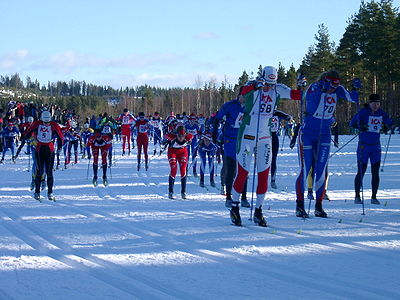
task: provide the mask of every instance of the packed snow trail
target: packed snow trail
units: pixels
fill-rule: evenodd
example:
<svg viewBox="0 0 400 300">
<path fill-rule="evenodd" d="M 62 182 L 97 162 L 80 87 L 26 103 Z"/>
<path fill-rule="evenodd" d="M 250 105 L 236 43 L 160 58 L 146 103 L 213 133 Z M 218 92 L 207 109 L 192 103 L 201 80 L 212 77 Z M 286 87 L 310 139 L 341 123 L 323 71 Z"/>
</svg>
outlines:
<svg viewBox="0 0 400 300">
<path fill-rule="evenodd" d="M 330 175 L 328 192 L 332 201 L 323 203 L 329 219 L 312 218 L 305 220 L 294 217 L 295 200 L 294 183 L 298 171 L 296 151 L 285 146 L 278 156 L 277 189 L 268 191 L 265 205 L 272 208 L 263 210 L 269 227 L 261 228 L 248 220 L 249 210 L 241 208 L 243 227 L 232 226 L 219 189 L 220 176 L 216 177 L 217 188 L 200 188 L 198 178 L 188 177 L 188 200 L 180 200 L 180 179 L 175 185 L 175 200 L 168 199 L 168 162 L 165 154 L 153 157 L 148 171 L 136 171 L 136 150 L 129 156 L 120 157 L 121 145 L 116 143 L 117 164 L 112 166 L 109 186 L 104 187 L 100 179 L 98 187 L 93 187 L 91 173 L 86 181 L 87 160 L 83 160 L 72 168 L 55 171 L 55 194 L 57 202 L 47 201 L 47 190 L 42 191 L 43 203 L 36 201 L 29 190 L 30 173 L 25 171 L 29 159 L 22 155 L 14 165 L 10 160 L 0 166 L 3 177 L 0 187 L 0 299 L 272 299 L 299 299 L 299 294 L 308 299 L 400 299 L 397 277 L 400 264 L 398 259 L 400 252 L 400 136 L 393 135 L 387 157 L 378 195 L 382 205 L 370 205 L 370 175 L 368 169 L 364 180 L 366 216 L 361 216 L 361 206 L 354 204 L 353 182 L 356 171 L 355 140 L 331 158 L 329 169 Z M 347 141 L 353 136 L 341 136 L 341 144 Z M 382 136 L 382 145 L 386 145 L 387 136 Z"/>
</svg>

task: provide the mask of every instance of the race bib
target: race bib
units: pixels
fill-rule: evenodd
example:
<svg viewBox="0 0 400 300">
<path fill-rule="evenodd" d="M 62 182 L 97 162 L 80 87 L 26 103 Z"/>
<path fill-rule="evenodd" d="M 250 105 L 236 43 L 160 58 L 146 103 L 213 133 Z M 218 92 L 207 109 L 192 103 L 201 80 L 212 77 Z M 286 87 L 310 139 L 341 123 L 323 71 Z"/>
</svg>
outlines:
<svg viewBox="0 0 400 300">
<path fill-rule="evenodd" d="M 279 127 L 279 119 L 276 117 L 272 117 L 271 120 L 271 132 L 277 132 Z"/>
<path fill-rule="evenodd" d="M 138 131 L 140 132 L 138 133 L 146 133 L 147 131 L 147 126 L 145 125 L 139 125 Z"/>
<path fill-rule="evenodd" d="M 102 134 L 110 134 L 112 131 L 110 126 L 104 126 L 102 130 Z"/>
<path fill-rule="evenodd" d="M 38 126 L 38 131 L 37 140 L 42 143 L 50 143 L 52 140 L 52 130 L 50 125 L 48 126 L 42 124 Z"/>
<path fill-rule="evenodd" d="M 320 119 L 328 119 L 332 118 L 335 111 L 337 100 L 337 95 L 335 94 L 330 94 L 322 93 L 319 104 L 316 111 L 314 112 L 313 117 Z"/>
<path fill-rule="evenodd" d="M 126 125 L 131 124 L 130 117 L 128 116 L 124 116 L 122 119 L 122 124 Z"/>
<path fill-rule="evenodd" d="M 376 117 L 378 116 L 369 116 L 368 127 L 368 131 L 371 132 L 379 133 L 382 127 L 383 116 L 382 118 L 382 116 Z"/>
</svg>

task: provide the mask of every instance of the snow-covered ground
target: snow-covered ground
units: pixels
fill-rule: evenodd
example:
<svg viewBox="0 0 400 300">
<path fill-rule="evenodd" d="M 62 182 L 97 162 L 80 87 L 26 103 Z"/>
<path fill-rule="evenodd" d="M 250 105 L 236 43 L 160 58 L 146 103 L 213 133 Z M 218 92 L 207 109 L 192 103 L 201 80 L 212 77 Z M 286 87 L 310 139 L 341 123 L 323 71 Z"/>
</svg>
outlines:
<svg viewBox="0 0 400 300">
<path fill-rule="evenodd" d="M 160 157 L 152 157 L 149 171 L 136 172 L 136 160 L 135 156 L 121 157 L 120 143 L 116 145 L 117 163 L 111 170 L 110 186 L 93 188 L 90 180 L 86 180 L 87 159 L 69 169 L 55 171 L 55 203 L 45 200 L 42 204 L 33 199 L 29 189 L 30 173 L 26 171 L 28 161 L 26 156 L 21 156 L 15 165 L 11 163 L 8 156 L 5 164 L 0 166 L 0 299 L 238 299 L 400 299 L 400 135 L 394 135 L 391 140 L 378 195 L 383 205 L 371 205 L 369 200 L 371 193 L 369 168 L 364 181 L 365 215 L 361 215 L 362 207 L 353 203 L 353 183 L 356 171 L 355 140 L 330 160 L 329 195 L 332 201 L 323 204 L 330 218 L 322 219 L 313 217 L 305 221 L 294 216 L 295 201 L 294 182 L 298 171 L 297 152 L 286 147 L 279 153 L 277 182 L 280 190 L 268 192 L 264 210 L 269 227 L 261 228 L 248 221 L 249 209 L 241 209 L 244 227 L 232 226 L 221 195 L 215 187 L 201 188 L 197 178 L 190 177 L 188 181 L 188 200 L 181 200 L 179 178 L 175 187 L 177 197 L 173 200 L 167 199 L 167 179 L 169 168 L 165 154 Z M 388 136 L 381 136 L 384 151 Z M 342 136 L 339 141 L 346 142 L 352 136 Z"/>
</svg>

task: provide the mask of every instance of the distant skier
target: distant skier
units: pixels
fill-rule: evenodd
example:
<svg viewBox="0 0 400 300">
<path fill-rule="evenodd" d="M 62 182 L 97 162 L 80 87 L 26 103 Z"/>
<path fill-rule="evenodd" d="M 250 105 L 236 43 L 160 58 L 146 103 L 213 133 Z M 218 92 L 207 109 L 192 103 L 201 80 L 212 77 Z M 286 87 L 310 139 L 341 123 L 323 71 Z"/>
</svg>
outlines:
<svg viewBox="0 0 400 300">
<path fill-rule="evenodd" d="M 105 134 L 101 134 L 100 129 L 96 129 L 93 135 L 88 140 L 87 146 L 91 148 L 93 157 L 93 172 L 94 176 L 92 181 L 94 186 L 97 186 L 98 172 L 98 166 L 99 154 L 101 154 L 102 164 L 103 178 L 102 176 L 104 186 L 108 186 L 107 173 L 107 160 L 108 152 L 112 145 L 112 141 L 109 135 Z"/>
<path fill-rule="evenodd" d="M 56 200 L 53 194 L 53 185 L 54 181 L 53 174 L 53 168 L 55 155 L 54 150 L 55 152 L 54 140 L 57 136 L 57 151 L 61 149 L 62 146 L 63 136 L 61 129 L 57 123 L 53 121 L 50 112 L 46 111 L 43 111 L 40 116 L 40 120 L 33 123 L 32 126 L 27 129 L 23 137 L 25 140 L 30 138 L 32 134 L 36 135 L 37 143 L 35 150 L 35 154 L 37 162 L 37 167 L 35 179 L 35 189 L 34 198 L 40 201 L 40 186 L 42 175 L 46 172 L 47 177 L 48 199 L 54 201 Z"/>
<path fill-rule="evenodd" d="M 144 154 L 145 162 L 145 169 L 147 172 L 148 168 L 148 148 L 149 138 L 150 124 L 148 119 L 145 119 L 145 115 L 144 112 L 140 112 L 139 117 L 133 125 L 133 126 L 137 132 L 137 145 L 138 149 L 137 156 L 137 169 L 139 172 L 141 165 L 141 155 L 142 149 Z"/>
<path fill-rule="evenodd" d="M 279 151 L 279 138 L 277 133 L 279 129 L 281 120 L 288 121 L 292 120 L 292 116 L 289 115 L 281 111 L 277 110 L 274 113 L 273 117 L 271 119 L 271 128 L 272 146 L 272 150 L 271 171 L 271 188 L 275 189 L 277 188 L 276 181 L 277 160 L 277 156 Z M 282 134 L 286 134 L 285 132 Z"/>
<path fill-rule="evenodd" d="M 178 125 L 175 130 L 165 135 L 164 138 L 163 144 L 168 146 L 168 152 L 167 154 L 170 167 L 169 182 L 169 198 L 173 199 L 175 177 L 176 177 L 178 166 L 179 166 L 181 178 L 181 195 L 182 199 L 186 199 L 186 188 L 187 176 L 186 172 L 188 160 L 188 152 L 187 147 L 190 143 L 193 137 L 191 134 L 186 133 L 183 125 Z"/>
<path fill-rule="evenodd" d="M 150 122 L 150 123 L 152 127 L 152 132 L 153 138 L 154 150 L 153 155 L 156 155 L 157 151 L 158 151 L 161 156 L 161 144 L 163 136 L 163 123 L 161 118 L 158 112 L 155 112 L 153 117 Z"/>
<path fill-rule="evenodd" d="M 12 161 L 15 162 L 16 141 L 20 133 L 16 126 L 15 126 L 13 122 L 9 121 L 7 125 L 0 133 L 0 134 L 3 138 L 3 148 L 2 157 L 0 161 L 1 164 L 4 161 L 5 155 L 8 149 L 10 149 L 12 157 Z"/>
<path fill-rule="evenodd" d="M 197 177 L 197 160 L 195 156 L 194 157 L 195 148 L 197 147 L 198 143 L 198 139 L 201 135 L 202 132 L 199 123 L 198 123 L 196 115 L 192 113 L 188 118 L 189 122 L 185 124 L 185 129 L 187 133 L 192 134 L 193 138 L 191 142 L 188 146 L 188 152 L 190 156 L 192 161 L 191 164 L 193 172 L 194 177 Z"/>
<path fill-rule="evenodd" d="M 128 108 L 124 108 L 123 113 L 115 120 L 121 122 L 121 126 L 122 144 L 122 151 L 123 149 L 122 155 L 125 155 L 126 147 L 128 150 L 128 155 L 130 155 L 131 145 L 131 127 L 135 120 L 134 116 L 130 114 Z M 127 143 L 127 148 L 126 146 Z"/>
<path fill-rule="evenodd" d="M 195 156 L 199 155 L 200 159 L 200 186 L 205 187 L 204 179 L 207 162 L 208 160 L 208 166 L 210 177 L 210 185 L 215 188 L 214 173 L 214 162 L 215 156 L 217 149 L 216 145 L 212 141 L 212 133 L 206 133 L 202 135 L 200 140 L 195 150 L 194 155 Z"/>
<path fill-rule="evenodd" d="M 377 94 L 371 94 L 369 97 L 369 103 L 352 118 L 350 125 L 355 128 L 359 129 L 359 140 L 357 152 L 358 171 L 354 181 L 355 191 L 355 204 L 362 204 L 362 200 L 360 194 L 360 190 L 362 185 L 362 181 L 368 165 L 368 160 L 370 160 L 372 178 L 371 182 L 372 188 L 371 204 L 380 204 L 377 195 L 379 184 L 379 173 L 381 157 L 380 131 L 383 130 L 389 131 L 393 123 L 389 116 L 380 107 L 380 96 Z"/>
</svg>

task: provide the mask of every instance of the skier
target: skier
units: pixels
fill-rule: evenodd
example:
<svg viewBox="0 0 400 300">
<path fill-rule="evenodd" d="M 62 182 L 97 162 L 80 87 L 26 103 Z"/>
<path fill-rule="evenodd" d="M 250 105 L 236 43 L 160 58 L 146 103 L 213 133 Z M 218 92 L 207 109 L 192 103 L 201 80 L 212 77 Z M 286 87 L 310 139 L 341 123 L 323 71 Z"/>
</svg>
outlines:
<svg viewBox="0 0 400 300">
<path fill-rule="evenodd" d="M 279 147 L 279 138 L 277 133 L 279 129 L 280 125 L 280 120 L 284 120 L 288 121 L 288 122 L 292 120 L 292 116 L 289 115 L 281 111 L 277 110 L 274 113 L 273 117 L 271 119 L 271 126 L 272 148 L 271 170 L 271 188 L 275 189 L 277 188 L 276 181 L 276 169 L 277 164 L 276 164 Z M 285 131 L 284 134 L 286 134 Z"/>
<path fill-rule="evenodd" d="M 99 154 L 101 154 L 102 163 L 103 177 L 102 176 L 104 186 L 108 185 L 107 177 L 106 172 L 107 174 L 107 158 L 109 149 L 112 147 L 112 140 L 108 134 L 102 134 L 100 129 L 96 129 L 93 135 L 88 139 L 87 146 L 91 148 L 93 157 L 93 174 L 94 174 L 92 182 L 94 186 L 97 186 L 98 172 L 98 164 Z"/>
<path fill-rule="evenodd" d="M 225 179 L 226 197 L 225 206 L 230 209 L 232 205 L 232 186 L 236 171 L 236 144 L 239 128 L 243 118 L 245 98 L 241 94 L 243 87 L 241 87 L 238 94 L 237 98 L 222 105 L 221 109 L 218 112 L 214 120 L 213 129 L 213 139 L 214 143 L 217 143 L 218 131 L 220 123 L 223 123 L 221 143 L 223 146 L 223 165 L 222 170 L 224 176 L 220 177 Z M 246 178 L 243 189 L 241 199 L 241 207 L 250 207 L 250 203 L 248 202 L 246 197 L 247 185 L 247 178 Z"/>
<path fill-rule="evenodd" d="M 47 111 L 43 111 L 40 116 L 40 120 L 33 123 L 32 126 L 27 129 L 23 137 L 25 140 L 30 138 L 32 134 L 36 134 L 37 144 L 35 150 L 36 162 L 37 166 L 35 178 L 35 189 L 34 198 L 40 202 L 40 184 L 42 176 L 45 171 L 47 176 L 48 199 L 54 201 L 56 200 L 53 194 L 53 185 L 54 181 L 53 174 L 53 168 L 55 155 L 54 152 L 54 144 L 53 140 L 56 135 L 57 139 L 57 152 L 61 149 L 63 139 L 63 135 L 58 124 L 52 120 L 51 114 Z"/>
<path fill-rule="evenodd" d="M 87 146 L 87 143 L 90 137 L 93 135 L 94 131 L 87 122 L 84 124 L 84 128 L 81 132 L 81 135 L 83 143 L 83 153 L 82 158 L 86 158 L 86 156 L 89 160 L 91 158 L 91 154 L 90 147 Z"/>
<path fill-rule="evenodd" d="M 130 155 L 130 151 L 131 147 L 130 143 L 131 131 L 131 127 L 135 120 L 134 116 L 132 116 L 127 108 L 125 108 L 122 114 L 115 120 L 121 122 L 122 146 L 122 151 L 123 149 L 122 155 L 125 155 L 126 144 L 127 142 L 128 155 Z"/>
<path fill-rule="evenodd" d="M 99 124 L 99 127 L 101 131 L 101 135 L 107 135 L 110 139 L 112 142 L 114 135 L 114 134 L 116 127 L 115 122 L 110 116 L 109 118 L 107 113 L 104 113 L 102 119 Z M 108 154 L 109 166 L 110 168 L 112 164 L 113 152 L 113 145 L 111 142 L 111 146 L 108 149 Z"/>
<path fill-rule="evenodd" d="M 188 160 L 188 151 L 187 147 L 190 143 L 193 137 L 191 134 L 186 133 L 183 125 L 179 123 L 175 130 L 165 135 L 164 136 L 163 145 L 168 146 L 168 150 L 167 154 L 170 167 L 169 182 L 169 198 L 174 199 L 173 193 L 174 187 L 175 178 L 177 173 L 178 165 L 180 170 L 181 180 L 181 195 L 182 199 L 186 199 L 186 185 L 187 179 L 186 172 Z"/>
<path fill-rule="evenodd" d="M 148 151 L 149 135 L 150 125 L 148 119 L 145 119 L 145 115 L 143 111 L 139 113 L 139 118 L 133 125 L 134 128 L 137 132 L 137 144 L 138 148 L 137 159 L 137 168 L 138 172 L 140 170 L 141 162 L 141 153 L 143 149 L 143 151 L 145 159 L 145 169 L 147 172 L 148 168 Z"/>
<path fill-rule="evenodd" d="M 72 149 L 74 149 L 74 164 L 78 164 L 78 148 L 79 142 L 81 138 L 79 134 L 76 129 L 76 125 L 73 124 L 74 127 L 69 128 L 69 130 L 65 132 L 64 137 L 64 142 L 69 141 L 65 144 L 67 145 L 65 160 L 65 169 L 67 166 L 71 161 Z"/>
<path fill-rule="evenodd" d="M 360 190 L 362 186 L 362 181 L 368 165 L 368 160 L 370 160 L 372 178 L 371 182 L 372 188 L 371 204 L 381 204 L 377 198 L 377 194 L 380 180 L 379 175 L 381 156 L 380 131 L 383 129 L 387 132 L 392 125 L 392 121 L 386 113 L 380 107 L 380 96 L 377 94 L 371 94 L 369 97 L 369 104 L 365 104 L 365 107 L 358 112 L 352 119 L 350 125 L 359 130 L 359 140 L 357 152 L 358 171 L 354 181 L 355 191 L 355 204 L 363 204 L 360 195 Z"/>
<path fill-rule="evenodd" d="M 306 108 L 303 127 L 299 130 L 298 141 L 298 150 L 299 156 L 300 172 L 296 182 L 296 217 L 308 218 L 308 214 L 304 208 L 304 181 L 312 169 L 314 176 L 316 195 L 316 201 L 314 213 L 316 217 L 326 218 L 327 214 L 322 207 L 322 203 L 325 193 L 326 177 L 331 140 L 331 126 L 334 121 L 333 116 L 335 112 L 337 101 L 341 99 L 353 102 L 358 102 L 358 92 L 355 90 L 361 86 L 361 82 L 356 85 L 354 79 L 352 92 L 347 91 L 340 83 L 340 79 L 339 75 L 336 71 L 332 70 L 321 75 L 318 81 L 309 86 L 305 94 Z"/>
<path fill-rule="evenodd" d="M 206 168 L 207 160 L 208 158 L 208 164 L 210 176 L 210 185 L 215 188 L 214 173 L 214 162 L 215 154 L 217 149 L 216 145 L 212 141 L 212 133 L 206 133 L 202 135 L 201 139 L 196 148 L 194 152 L 194 156 L 199 155 L 200 159 L 200 186 L 205 188 L 204 179 L 204 173 Z"/>
<path fill-rule="evenodd" d="M 2 157 L 0 161 L 1 164 L 4 161 L 5 155 L 8 149 L 10 149 L 12 156 L 12 160 L 15 164 L 15 158 L 16 140 L 20 133 L 16 126 L 15 126 L 13 122 L 8 122 L 7 127 L 3 128 L 2 132 L 0 134 L 3 138 L 3 148 Z"/>
<path fill-rule="evenodd" d="M 192 113 L 189 117 L 189 122 L 185 124 L 185 129 L 187 133 L 192 134 L 193 138 L 191 142 L 188 146 L 188 152 L 190 157 L 191 155 L 191 164 L 193 172 L 194 177 L 197 177 L 197 160 L 195 155 L 194 155 L 196 147 L 197 147 L 198 143 L 198 137 L 201 136 L 200 126 L 197 121 L 196 115 Z"/>
<path fill-rule="evenodd" d="M 254 172 L 257 167 L 258 179 L 256 194 L 257 198 L 253 221 L 260 226 L 268 226 L 262 212 L 262 207 L 267 189 L 269 173 L 272 155 L 271 151 L 272 146 L 270 122 L 276 106 L 281 98 L 286 99 L 300 100 L 302 94 L 297 90 L 293 90 L 282 84 L 277 83 L 278 74 L 276 68 L 269 66 L 263 68 L 261 75 L 256 82 L 244 87 L 241 93 L 245 98 L 245 107 L 243 119 L 239 129 L 236 152 L 237 156 L 237 173 L 233 184 L 232 199 L 232 207 L 230 211 L 230 216 L 233 223 L 238 226 L 241 226 L 241 220 L 239 212 L 240 195 L 243 190 L 244 184 L 249 172 L 252 168 L 250 164 L 251 158 L 254 152 L 255 155 Z"/>
<path fill-rule="evenodd" d="M 152 127 L 153 139 L 154 146 L 154 150 L 153 155 L 157 155 L 156 154 L 158 150 L 160 155 L 161 155 L 161 143 L 163 135 L 163 131 L 162 133 L 163 127 L 163 123 L 161 118 L 158 112 L 155 112 L 153 117 L 150 123 Z"/>
</svg>

